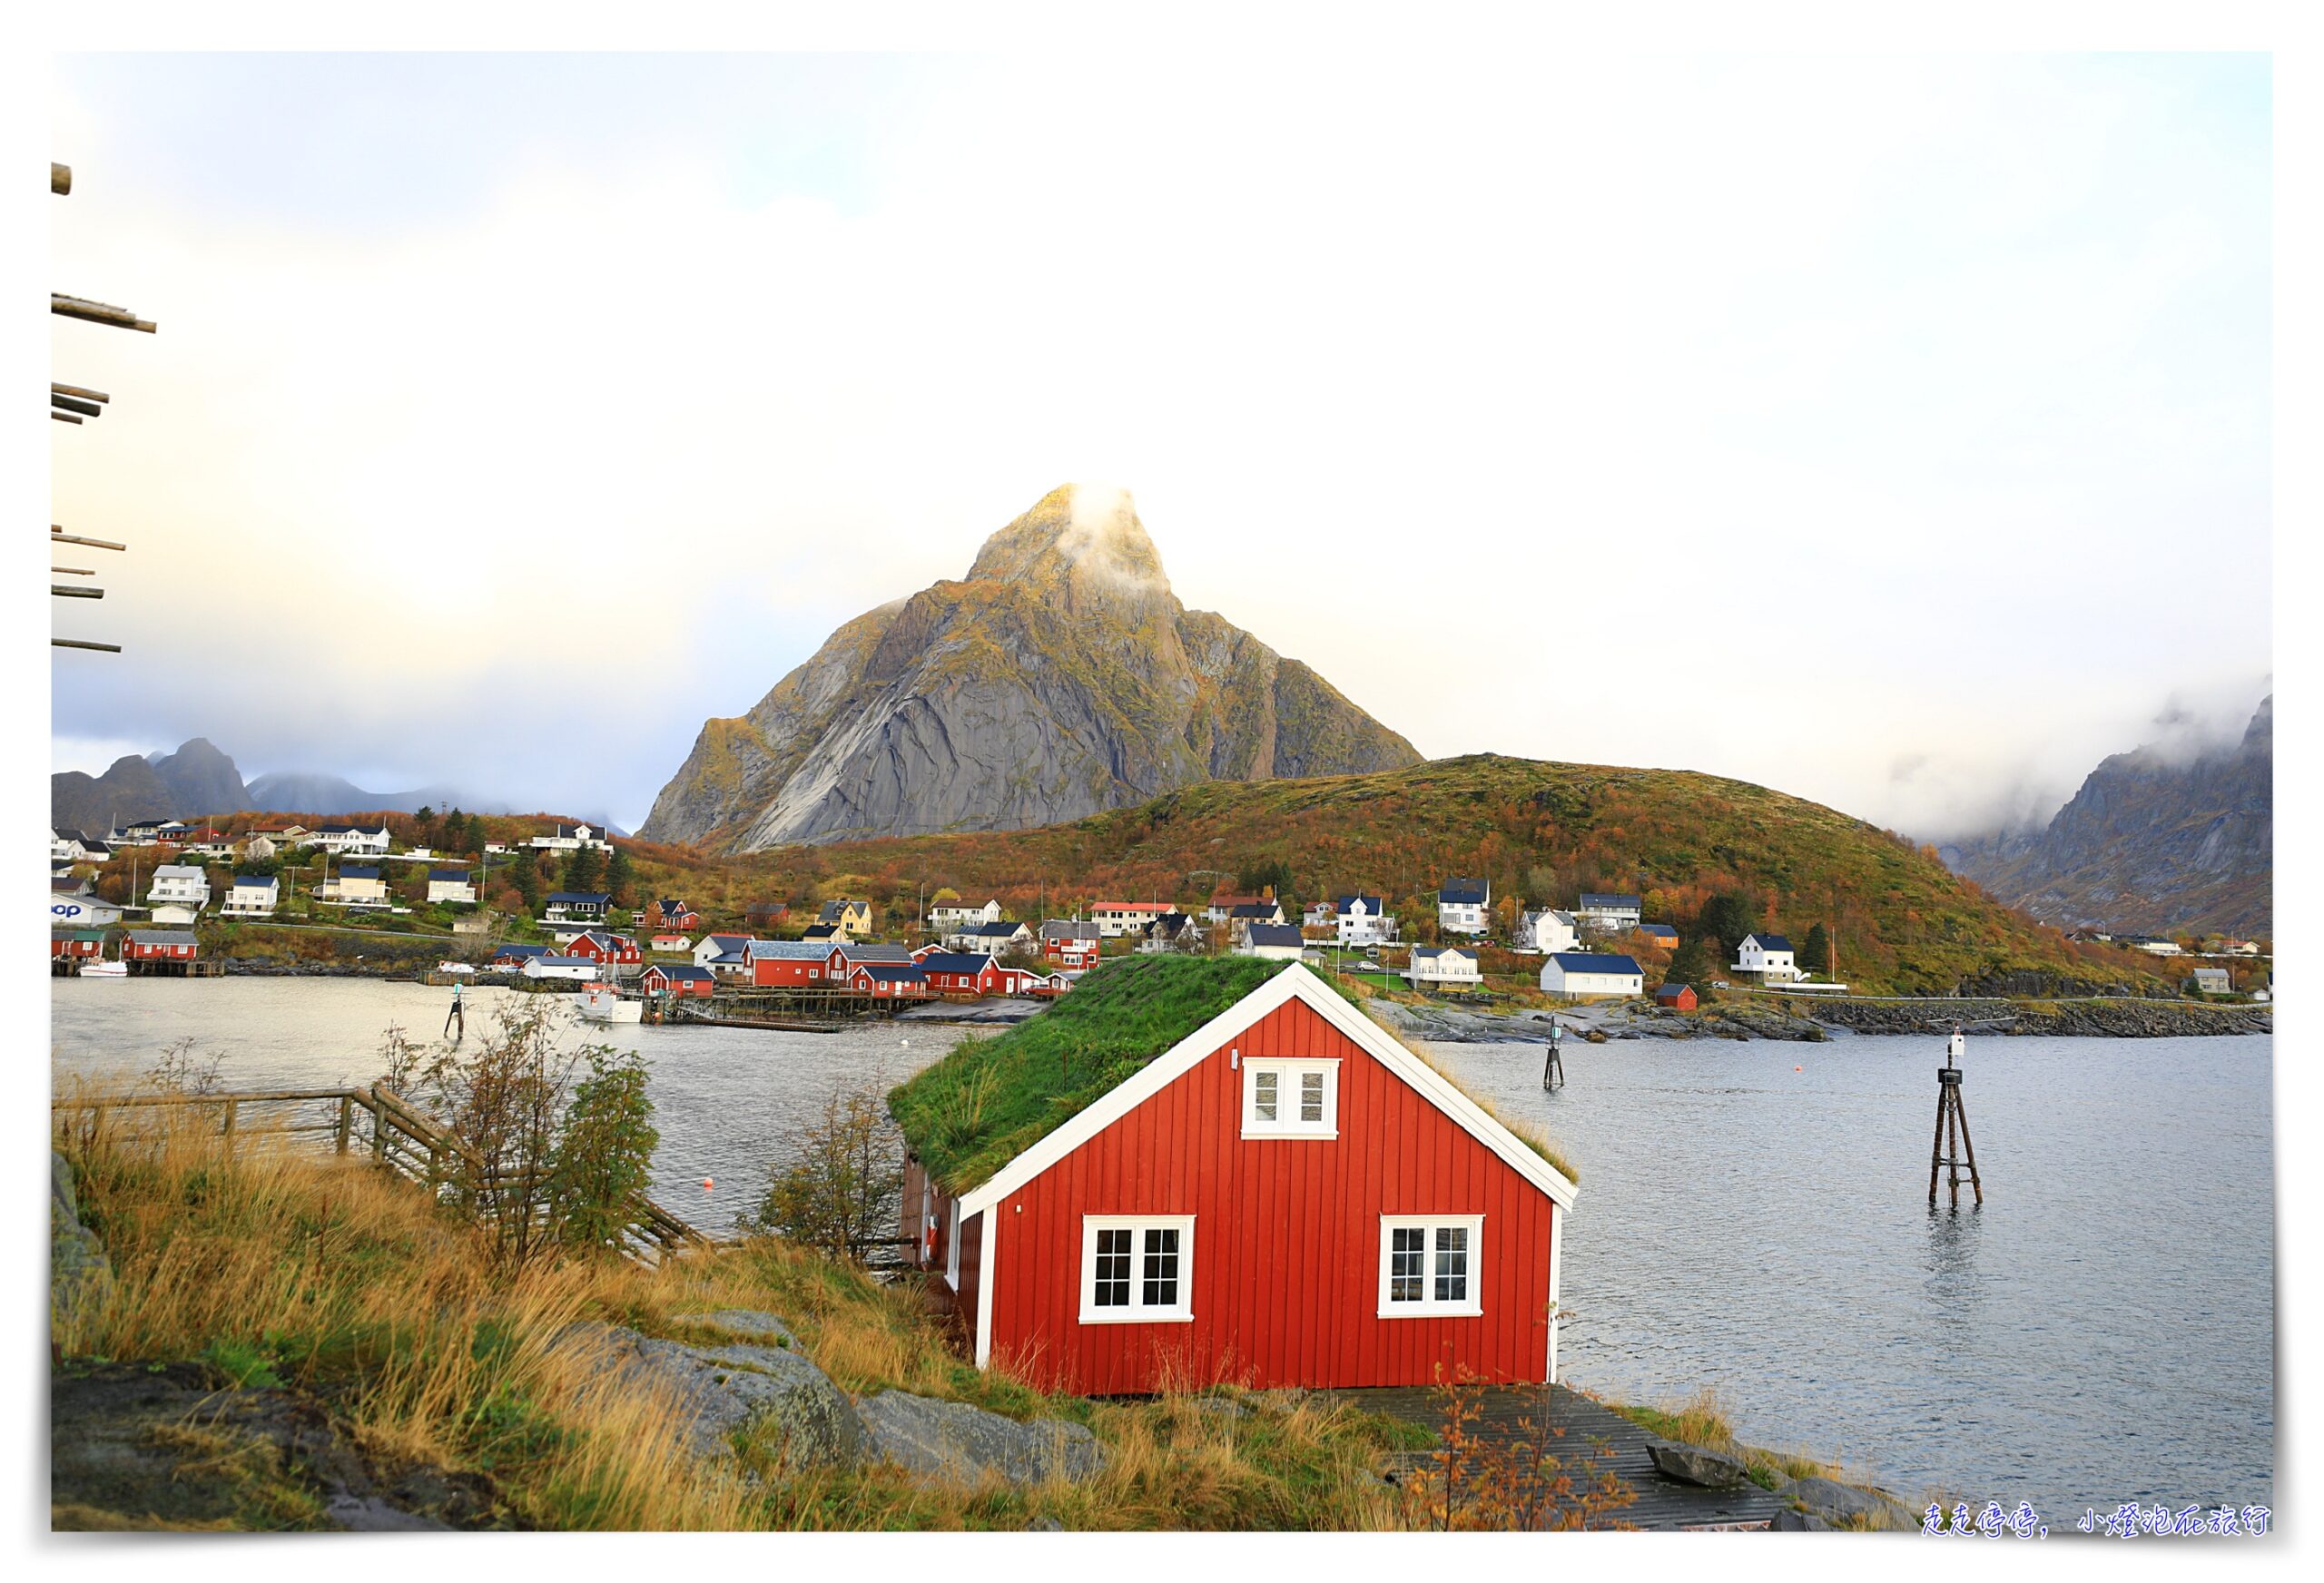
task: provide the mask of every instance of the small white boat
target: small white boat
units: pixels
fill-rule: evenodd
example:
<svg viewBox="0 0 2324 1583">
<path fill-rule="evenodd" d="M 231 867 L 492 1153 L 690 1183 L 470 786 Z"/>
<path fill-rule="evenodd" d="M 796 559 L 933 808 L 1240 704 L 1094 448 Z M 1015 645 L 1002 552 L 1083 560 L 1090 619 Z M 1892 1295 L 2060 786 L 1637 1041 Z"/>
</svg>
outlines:
<svg viewBox="0 0 2324 1583">
<path fill-rule="evenodd" d="M 84 978 L 125 978 L 129 975 L 126 963 L 118 960 L 99 959 L 84 962 L 79 968 L 78 976 Z"/>
<path fill-rule="evenodd" d="M 642 1000 L 623 998 L 614 986 L 601 982 L 589 982 L 583 986 L 577 1007 L 580 1016 L 591 1020 L 610 1024 L 635 1024 L 641 1022 L 644 1008 Z"/>
</svg>

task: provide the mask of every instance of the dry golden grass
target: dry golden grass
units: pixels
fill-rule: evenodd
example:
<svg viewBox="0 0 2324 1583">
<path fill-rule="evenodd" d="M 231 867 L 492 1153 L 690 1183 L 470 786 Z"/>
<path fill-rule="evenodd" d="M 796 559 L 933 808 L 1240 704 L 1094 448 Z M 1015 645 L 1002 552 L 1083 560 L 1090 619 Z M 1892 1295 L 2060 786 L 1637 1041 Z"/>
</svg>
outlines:
<svg viewBox="0 0 2324 1583">
<path fill-rule="evenodd" d="M 1002 1371 L 978 1371 L 948 1348 L 913 1285 L 881 1286 L 859 1271 L 769 1238 L 725 1245 L 653 1268 L 615 1261 L 496 1269 L 481 1237 L 438 1210 L 427 1191 L 362 1161 L 281 1148 L 246 1136 L 231 1149 L 192 1110 L 154 1110 L 126 1127 L 60 1127 L 87 1218 L 115 1266 L 111 1293 L 59 1325 L 65 1353 L 127 1361 L 204 1360 L 225 1381 L 307 1390 L 329 1403 L 375 1461 L 488 1474 L 510 1519 L 532 1526 L 596 1529 L 1018 1528 L 1046 1515 L 1070 1528 L 1395 1528 L 1415 1520 L 1403 1495 L 1373 1477 L 1389 1441 L 1380 1423 L 1337 1404 L 1225 1392 L 1251 1405 L 1246 1417 L 1204 1411 L 1184 1392 L 1138 1405 L 1041 1395 Z M 769 1309 L 793 1323 L 804 1352 L 851 1393 L 893 1388 L 966 1401 L 1015 1417 L 1062 1416 L 1088 1423 L 1109 1450 L 1107 1470 L 1090 1483 L 1015 1489 L 923 1489 L 887 1468 L 802 1474 L 767 1466 L 706 1467 L 687 1451 L 683 1411 L 673 1400 L 595 1366 L 586 1350 L 555 1344 L 566 1325 L 589 1318 L 683 1337 L 693 1316 L 721 1308 Z"/>
<path fill-rule="evenodd" d="M 1704 1447 L 1739 1458 L 1751 1471 L 1756 1481 L 1772 1489 L 1794 1478 L 1819 1476 L 1859 1484 L 1870 1480 L 1845 1470 L 1839 1464 L 1793 1451 L 1774 1450 L 1742 1443 L 1733 1434 L 1730 1420 L 1715 1388 L 1706 1386 L 1683 1401 L 1649 1406 L 1604 1401 L 1605 1405 L 1669 1440 Z"/>
</svg>

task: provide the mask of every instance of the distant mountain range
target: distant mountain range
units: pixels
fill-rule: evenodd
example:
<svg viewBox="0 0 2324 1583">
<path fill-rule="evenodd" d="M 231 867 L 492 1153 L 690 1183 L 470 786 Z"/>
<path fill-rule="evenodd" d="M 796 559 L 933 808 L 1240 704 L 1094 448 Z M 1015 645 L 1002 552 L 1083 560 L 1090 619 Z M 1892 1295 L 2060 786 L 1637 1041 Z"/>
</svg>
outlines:
<svg viewBox="0 0 2324 1583">
<path fill-rule="evenodd" d="M 657 798 L 642 834 L 727 852 L 884 836 L 1023 829 L 1059 823 L 1206 781 L 1253 782 L 1392 770 L 1421 762 L 1411 743 L 1371 717 L 1313 670 L 1210 613 L 1187 610 L 1175 595 L 1128 495 L 1107 487 L 1061 486 L 987 540 L 962 581 L 943 581 L 851 620 L 742 717 L 709 720 L 687 760 Z"/>
<path fill-rule="evenodd" d="M 52 775 L 52 824 L 97 836 L 135 819 L 191 819 L 251 811 L 329 816 L 362 812 L 416 812 L 421 806 L 496 814 L 537 811 L 440 785 L 398 792 L 369 792 L 335 775 L 273 771 L 245 784 L 231 758 L 204 738 L 194 738 L 172 753 L 121 757 L 100 776 L 68 771 Z M 618 834 L 627 833 L 586 812 L 576 815 Z"/>
<path fill-rule="evenodd" d="M 2203 933 L 2266 937 L 2272 933 L 2272 695 L 2261 702 L 2238 743 L 2188 759 L 2151 745 L 2107 758 L 2089 775 L 2074 797 L 2041 829 L 2004 831 L 1940 848 L 1939 855 L 1955 871 L 1974 880 L 1997 899 L 2053 924 L 2159 933 Z"/>
</svg>

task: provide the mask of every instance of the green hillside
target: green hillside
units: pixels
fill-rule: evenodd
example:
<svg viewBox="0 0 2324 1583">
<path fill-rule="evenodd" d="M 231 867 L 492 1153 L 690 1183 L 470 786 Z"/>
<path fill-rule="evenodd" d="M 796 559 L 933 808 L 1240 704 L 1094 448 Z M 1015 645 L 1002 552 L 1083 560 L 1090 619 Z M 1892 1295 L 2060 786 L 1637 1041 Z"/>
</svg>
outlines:
<svg viewBox="0 0 2324 1583">
<path fill-rule="evenodd" d="M 1689 925 L 1715 896 L 1738 899 L 1752 927 L 1781 929 L 1798 942 L 1819 922 L 1835 941 L 1839 976 L 1866 992 L 1948 993 L 1956 988 L 2036 994 L 2062 986 L 2154 985 L 2140 957 L 2111 947 L 2083 945 L 1999 904 L 1901 837 L 1816 803 L 1740 782 L 1691 772 L 1545 762 L 1483 754 L 1364 775 L 1203 784 L 1068 824 L 1028 831 L 890 839 L 779 849 L 729 860 L 703 858 L 685 849 L 639 845 L 641 885 L 684 885 L 697 909 L 737 918 L 749 901 L 808 902 L 840 893 L 867 896 L 908 923 L 921 898 L 948 887 L 977 901 L 995 896 L 1013 917 L 1057 915 L 1098 900 L 1204 900 L 1216 887 L 1270 880 L 1296 902 L 1356 890 L 1384 893 L 1407 924 L 1407 937 L 1429 938 L 1434 887 L 1448 875 L 1484 875 L 1502 914 L 1541 901 L 1569 908 L 1583 889 L 1639 892 L 1649 920 Z"/>
</svg>

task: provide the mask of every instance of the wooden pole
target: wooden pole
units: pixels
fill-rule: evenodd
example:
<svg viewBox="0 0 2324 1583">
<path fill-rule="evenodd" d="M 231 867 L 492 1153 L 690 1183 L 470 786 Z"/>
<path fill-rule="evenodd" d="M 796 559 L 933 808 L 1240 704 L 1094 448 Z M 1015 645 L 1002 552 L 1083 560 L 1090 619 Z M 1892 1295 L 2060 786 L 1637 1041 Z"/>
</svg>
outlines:
<svg viewBox="0 0 2324 1583">
<path fill-rule="evenodd" d="M 52 291 L 52 313 L 87 321 L 153 333 L 158 329 L 155 322 L 140 320 L 132 310 Z"/>
<path fill-rule="evenodd" d="M 120 551 L 124 551 L 126 547 L 124 544 L 65 534 L 59 526 L 52 524 L 52 543 Z"/>
<path fill-rule="evenodd" d="M 335 1133 L 335 1154 L 344 1156 L 350 1150 L 352 1125 L 352 1100 L 350 1096 L 343 1094 L 339 1097 L 337 1124 Z"/>
<path fill-rule="evenodd" d="M 1940 1076 L 1940 1090 L 1935 1134 L 1933 1137 L 1931 1165 L 1928 1192 L 1928 1203 L 1932 1209 L 1935 1206 L 1946 1114 L 1946 1093 Z"/>
<path fill-rule="evenodd" d="M 52 407 L 87 417 L 98 417 L 103 414 L 103 405 L 61 393 L 52 388 Z"/>
<path fill-rule="evenodd" d="M 52 193 L 57 195 L 69 195 L 72 189 L 72 172 L 69 166 L 52 161 L 51 169 Z"/>
<path fill-rule="evenodd" d="M 51 389 L 53 396 L 61 395 L 100 403 L 108 403 L 111 398 L 105 393 L 84 388 L 52 381 Z"/>
<path fill-rule="evenodd" d="M 1960 1135 L 1963 1155 L 1968 1166 L 1976 1204 L 1982 1205 L 1982 1188 L 1965 1115 L 1965 1106 L 1957 1085 L 1954 1091 L 1954 1098 Z"/>
<path fill-rule="evenodd" d="M 55 565 L 52 565 L 52 575 L 96 575 L 94 569 Z"/>
<path fill-rule="evenodd" d="M 103 597 L 103 591 L 100 588 L 59 585 L 52 585 L 52 595 L 58 597 L 95 599 Z"/>
<path fill-rule="evenodd" d="M 118 654 L 122 652 L 121 645 L 91 641 L 52 638 L 52 646 Z"/>
<path fill-rule="evenodd" d="M 69 413 L 52 409 L 50 415 L 54 420 L 78 425 L 84 421 L 81 417 Z"/>
</svg>

